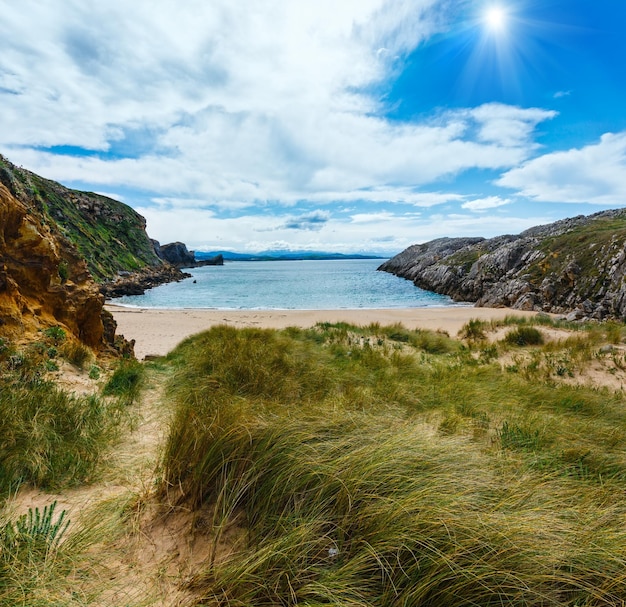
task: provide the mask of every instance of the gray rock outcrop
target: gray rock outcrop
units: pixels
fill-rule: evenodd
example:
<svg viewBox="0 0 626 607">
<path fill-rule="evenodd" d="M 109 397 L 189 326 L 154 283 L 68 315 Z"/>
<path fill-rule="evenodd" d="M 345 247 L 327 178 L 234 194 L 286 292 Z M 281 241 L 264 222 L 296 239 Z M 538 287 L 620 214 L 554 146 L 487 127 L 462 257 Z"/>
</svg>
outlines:
<svg viewBox="0 0 626 607">
<path fill-rule="evenodd" d="M 626 209 L 600 212 L 590 216 L 580 216 L 529 229 L 518 235 L 506 235 L 490 239 L 476 238 L 444 238 L 410 247 L 380 266 L 379 270 L 386 271 L 410 280 L 420 288 L 451 296 L 454 300 L 472 302 L 477 306 L 500 307 L 568 314 L 581 318 L 603 319 L 609 317 L 626 319 Z"/>
</svg>

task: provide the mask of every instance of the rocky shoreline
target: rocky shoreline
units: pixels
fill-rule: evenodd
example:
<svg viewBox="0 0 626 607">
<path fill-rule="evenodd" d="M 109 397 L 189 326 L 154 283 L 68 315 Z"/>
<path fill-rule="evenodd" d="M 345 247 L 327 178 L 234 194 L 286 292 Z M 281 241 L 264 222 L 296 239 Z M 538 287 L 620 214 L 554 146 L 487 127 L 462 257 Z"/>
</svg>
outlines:
<svg viewBox="0 0 626 607">
<path fill-rule="evenodd" d="M 411 281 L 418 287 L 483 307 L 501 307 L 564 314 L 569 320 L 604 319 L 626 319 L 626 210 L 620 209 L 567 219 L 543 226 L 534 227 L 518 235 L 506 235 L 493 238 L 444 238 L 411 246 L 377 268 Z"/>
<path fill-rule="evenodd" d="M 191 277 L 191 274 L 184 272 L 178 268 L 169 264 L 157 267 L 147 267 L 135 272 L 120 272 L 116 279 L 100 284 L 100 292 L 105 298 L 109 299 L 121 297 L 127 295 L 143 295 L 146 290 L 165 284 L 172 282 L 178 282 L 187 278 Z"/>
<path fill-rule="evenodd" d="M 156 240 L 152 240 L 156 254 L 163 261 L 162 265 L 145 267 L 137 271 L 120 271 L 116 277 L 101 284 L 100 291 L 108 300 L 128 295 L 143 295 L 146 290 L 168 283 L 181 281 L 193 275 L 183 270 L 187 268 L 223 265 L 224 261 L 222 254 L 206 260 L 197 260 L 193 251 L 189 251 L 184 243 L 179 242 L 162 245 Z"/>
</svg>

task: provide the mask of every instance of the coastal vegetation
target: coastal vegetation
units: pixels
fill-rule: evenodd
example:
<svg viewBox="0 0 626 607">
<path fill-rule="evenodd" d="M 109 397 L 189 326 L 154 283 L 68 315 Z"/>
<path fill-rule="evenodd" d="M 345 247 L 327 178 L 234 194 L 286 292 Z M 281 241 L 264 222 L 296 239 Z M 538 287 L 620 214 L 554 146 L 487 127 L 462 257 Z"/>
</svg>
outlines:
<svg viewBox="0 0 626 607">
<path fill-rule="evenodd" d="M 263 330 L 217 326 L 182 343 L 166 357 L 146 363 L 101 361 L 90 391 L 80 394 L 60 385 L 68 369 L 84 378 L 92 375 L 94 361 L 85 361 L 82 370 L 62 355 L 65 337 L 60 331 L 46 331 L 36 349 L 2 343 L 2 514 L 0 518 L 0 605 L 268 605 L 525 605 L 610 606 L 626 600 L 626 506 L 626 406 L 622 385 L 626 378 L 625 327 L 618 323 L 580 324 L 540 315 L 532 318 L 507 317 L 503 322 L 470 321 L 457 336 L 396 326 L 320 324 L 311 329 Z"/>
</svg>

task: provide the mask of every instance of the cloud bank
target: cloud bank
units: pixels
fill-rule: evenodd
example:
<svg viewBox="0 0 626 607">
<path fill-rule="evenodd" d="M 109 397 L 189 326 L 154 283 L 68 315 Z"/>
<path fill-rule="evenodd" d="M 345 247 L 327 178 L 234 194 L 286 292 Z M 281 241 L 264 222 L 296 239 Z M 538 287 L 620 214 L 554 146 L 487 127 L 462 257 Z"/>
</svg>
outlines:
<svg viewBox="0 0 626 607">
<path fill-rule="evenodd" d="M 481 228 L 475 215 L 492 210 L 507 211 L 523 196 L 539 201 L 614 204 L 624 193 L 626 134 L 605 135 L 600 143 L 576 150 L 542 154 L 537 130 L 557 117 L 555 110 L 490 102 L 473 107 L 444 107 L 400 119 L 390 117 L 395 101 L 387 95 L 409 56 L 446 30 L 462 5 L 438 0 L 273 0 L 261 3 L 252 0 L 200 2 L 96 0 L 25 0 L 6 4 L 0 24 L 0 149 L 12 160 L 43 175 L 71 185 L 109 192 L 135 207 L 147 217 L 150 233 L 162 240 L 185 240 L 194 248 L 268 248 L 272 237 L 306 248 L 393 250 L 453 228 L 467 234 Z M 472 173 L 493 184 L 485 192 L 474 184 L 461 185 L 460 177 Z M 524 230 L 538 217 L 509 220 Z M 500 218 L 490 215 L 489 231 L 500 229 Z M 514 189 L 516 198 L 499 194 L 494 188 Z M 429 86 L 418 79 L 414 87 Z"/>
</svg>

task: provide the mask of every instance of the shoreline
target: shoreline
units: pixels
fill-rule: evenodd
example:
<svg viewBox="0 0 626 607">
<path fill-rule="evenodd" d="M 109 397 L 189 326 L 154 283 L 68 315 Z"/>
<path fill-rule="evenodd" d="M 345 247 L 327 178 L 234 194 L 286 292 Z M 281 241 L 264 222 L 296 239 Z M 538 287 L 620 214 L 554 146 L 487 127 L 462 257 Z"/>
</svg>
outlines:
<svg viewBox="0 0 626 607">
<path fill-rule="evenodd" d="M 186 338 L 220 324 L 225 324 L 239 328 L 248 327 L 282 329 L 292 326 L 309 329 L 319 322 L 343 322 L 363 326 L 375 323 L 385 326 L 399 323 L 410 329 L 424 329 L 447 332 L 451 337 L 455 337 L 461 328 L 471 319 L 498 320 L 510 315 L 533 316 L 537 313 L 506 308 L 488 308 L 469 306 L 450 306 L 415 308 L 307 310 L 233 310 L 188 308 L 180 309 L 132 308 L 106 302 L 105 307 L 113 316 L 118 325 L 117 332 L 129 340 L 135 340 L 135 353 L 138 361 L 148 356 L 164 356 Z"/>
</svg>

